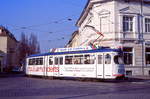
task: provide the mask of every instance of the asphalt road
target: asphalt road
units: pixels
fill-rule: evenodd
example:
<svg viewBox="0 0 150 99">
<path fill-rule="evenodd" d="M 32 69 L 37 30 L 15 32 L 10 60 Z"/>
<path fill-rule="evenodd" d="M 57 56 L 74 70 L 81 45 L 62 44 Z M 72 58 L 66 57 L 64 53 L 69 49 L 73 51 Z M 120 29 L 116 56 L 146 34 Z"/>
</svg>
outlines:
<svg viewBox="0 0 150 99">
<path fill-rule="evenodd" d="M 148 80 L 144 80 L 128 82 L 129 81 L 117 82 L 109 82 L 111 81 L 103 82 L 80 81 L 68 80 L 61 80 L 55 79 L 55 80 L 36 78 L 32 78 L 26 77 L 19 75 L 11 75 L 13 76 L 1 77 L 0 80 L 0 99 L 150 99 L 150 81 Z"/>
</svg>

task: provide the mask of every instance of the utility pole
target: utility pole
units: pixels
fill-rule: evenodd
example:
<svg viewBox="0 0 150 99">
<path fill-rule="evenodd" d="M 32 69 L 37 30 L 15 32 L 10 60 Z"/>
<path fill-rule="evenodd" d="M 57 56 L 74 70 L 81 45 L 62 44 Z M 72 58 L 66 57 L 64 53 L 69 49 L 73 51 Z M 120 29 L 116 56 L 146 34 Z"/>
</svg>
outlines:
<svg viewBox="0 0 150 99">
<path fill-rule="evenodd" d="M 140 12 L 141 16 L 140 20 L 141 18 L 141 28 L 140 39 L 142 46 L 142 73 L 144 76 L 144 64 L 145 66 L 144 61 L 144 55 L 145 57 L 144 52 L 145 52 L 144 47 L 144 42 L 143 31 L 144 33 L 143 28 L 143 0 L 141 0 L 141 11 Z"/>
</svg>

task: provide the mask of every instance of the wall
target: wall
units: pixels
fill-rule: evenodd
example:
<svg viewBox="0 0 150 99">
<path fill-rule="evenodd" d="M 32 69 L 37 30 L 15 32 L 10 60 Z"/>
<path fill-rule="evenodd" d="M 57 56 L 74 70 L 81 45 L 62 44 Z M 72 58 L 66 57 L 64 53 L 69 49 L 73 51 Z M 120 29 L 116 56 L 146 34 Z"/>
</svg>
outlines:
<svg viewBox="0 0 150 99">
<path fill-rule="evenodd" d="M 7 37 L 3 36 L 0 36 L 0 50 L 4 52 L 5 53 L 7 53 Z"/>
</svg>

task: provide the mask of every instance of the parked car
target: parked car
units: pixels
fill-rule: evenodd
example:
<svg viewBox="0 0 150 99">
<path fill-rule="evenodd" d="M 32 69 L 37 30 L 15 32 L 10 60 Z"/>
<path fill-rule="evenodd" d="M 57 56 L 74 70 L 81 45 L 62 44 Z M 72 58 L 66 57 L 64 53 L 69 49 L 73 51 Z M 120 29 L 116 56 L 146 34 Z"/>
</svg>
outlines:
<svg viewBox="0 0 150 99">
<path fill-rule="evenodd" d="M 23 71 L 23 67 L 19 66 L 15 66 L 12 70 L 12 73 L 22 73 Z"/>
</svg>

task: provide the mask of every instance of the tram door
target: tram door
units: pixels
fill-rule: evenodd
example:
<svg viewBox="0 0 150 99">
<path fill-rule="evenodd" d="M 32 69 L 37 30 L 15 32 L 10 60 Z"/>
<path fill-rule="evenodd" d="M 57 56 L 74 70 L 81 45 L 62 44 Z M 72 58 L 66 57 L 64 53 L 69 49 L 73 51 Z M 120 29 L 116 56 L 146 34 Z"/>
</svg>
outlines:
<svg viewBox="0 0 150 99">
<path fill-rule="evenodd" d="M 61 65 L 63 65 L 63 57 L 56 57 L 54 58 L 55 64 L 54 62 L 53 70 L 54 76 L 59 76 L 60 70 L 59 70 Z"/>
<path fill-rule="evenodd" d="M 98 54 L 97 57 L 97 71 L 95 72 L 97 72 L 96 76 L 97 74 L 97 78 L 104 78 L 104 63 L 103 65 L 104 61 L 104 54 L 102 53 L 100 54 Z"/>
<path fill-rule="evenodd" d="M 110 53 L 105 53 L 104 56 L 104 78 L 111 78 L 112 74 L 112 54 Z"/>
<path fill-rule="evenodd" d="M 53 70 L 54 58 L 51 56 L 49 56 L 48 59 L 47 58 L 45 63 L 47 64 L 44 66 L 48 66 L 46 68 L 46 76 L 53 76 Z"/>
<path fill-rule="evenodd" d="M 107 53 L 101 53 L 97 55 L 97 61 L 98 59 L 97 64 L 97 78 L 107 78 L 111 77 L 112 71 L 111 57 L 111 54 Z"/>
</svg>

